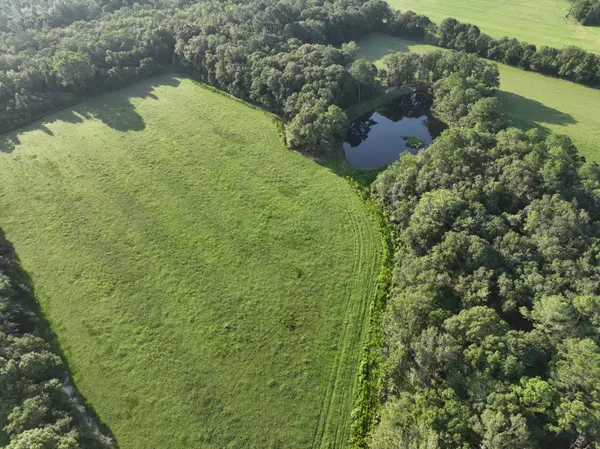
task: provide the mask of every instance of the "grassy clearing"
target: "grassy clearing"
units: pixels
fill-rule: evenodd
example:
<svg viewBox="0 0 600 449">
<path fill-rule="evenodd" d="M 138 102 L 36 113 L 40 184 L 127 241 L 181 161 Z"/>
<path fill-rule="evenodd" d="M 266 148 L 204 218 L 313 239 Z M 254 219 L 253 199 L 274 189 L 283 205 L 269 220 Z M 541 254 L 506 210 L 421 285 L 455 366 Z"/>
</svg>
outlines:
<svg viewBox="0 0 600 449">
<path fill-rule="evenodd" d="M 600 104 L 600 90 L 586 87 L 563 80 L 557 79 L 499 64 L 501 86 L 497 96 L 503 103 L 513 125 L 525 129 L 538 126 L 543 130 L 567 134 L 587 158 L 600 162 L 600 114 L 596 113 Z M 372 35 L 360 42 L 361 55 L 366 59 L 377 61 L 375 65 L 382 66 L 381 60 L 385 55 L 399 51 L 429 52 L 439 48 L 385 35 Z"/>
<path fill-rule="evenodd" d="M 36 286 L 36 295 L 67 356 L 77 387 L 116 437 L 120 448 L 340 448 L 349 437 L 350 412 L 356 398 L 367 308 L 381 265 L 382 244 L 374 217 L 348 183 L 330 170 L 285 149 L 276 123 L 266 113 L 182 79 L 162 77 L 87 102 L 4 138 L 0 158 L 0 223 Z"/>
<path fill-rule="evenodd" d="M 509 0 L 494 1 L 484 0 L 387 0 L 391 5 L 402 10 L 411 10 L 428 16 L 439 24 L 444 18 L 453 17 L 460 21 L 472 23 L 480 27 L 482 31 L 498 38 L 505 36 L 517 38 L 540 46 L 545 45 L 561 48 L 568 45 L 575 45 L 592 52 L 600 53 L 600 27 L 585 27 L 566 17 L 571 3 L 567 0 Z"/>
</svg>

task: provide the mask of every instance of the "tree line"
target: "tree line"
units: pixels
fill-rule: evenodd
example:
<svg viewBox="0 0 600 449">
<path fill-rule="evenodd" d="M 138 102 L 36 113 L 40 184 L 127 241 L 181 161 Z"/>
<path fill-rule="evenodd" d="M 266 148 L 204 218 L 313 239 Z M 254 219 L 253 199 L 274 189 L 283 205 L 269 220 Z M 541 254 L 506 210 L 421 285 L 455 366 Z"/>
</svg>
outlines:
<svg viewBox="0 0 600 449">
<path fill-rule="evenodd" d="M 74 103 L 79 99 L 107 90 L 125 86 L 145 77 L 160 73 L 171 65 L 174 40 L 167 21 L 163 22 L 164 13 L 147 7 L 121 9 L 101 20 L 88 22 L 81 21 L 67 27 L 35 29 L 0 34 L 0 133 L 24 125 L 49 112 Z"/>
<path fill-rule="evenodd" d="M 450 126 L 472 127 L 485 132 L 496 132 L 506 126 L 501 102 L 494 96 L 499 84 L 499 74 L 497 65 L 483 60 L 476 55 L 458 52 L 447 52 L 437 51 L 422 55 L 413 53 L 397 53 L 386 56 L 383 60 L 386 67 L 378 73 L 387 87 L 417 86 L 421 89 L 426 88 L 433 92 L 433 100 L 432 111 L 437 118 Z"/>
<path fill-rule="evenodd" d="M 29 288 L 29 282 L 19 265 L 13 249 L 0 229 L 0 445 L 9 449 L 28 449 L 37 448 L 76 449 L 83 447 L 94 449 L 113 449 L 112 440 L 86 421 L 84 407 L 67 392 L 68 375 L 61 359 L 53 350 L 44 337 L 37 314 L 29 305 L 35 304 Z"/>
<path fill-rule="evenodd" d="M 151 3 L 145 0 L 38 0 L 34 2 L 27 0 L 3 0 L 0 12 L 0 32 L 13 32 L 31 29 L 62 27 L 78 21 L 90 21 L 100 18 L 103 13 L 111 12 L 127 6 L 131 6 L 135 3 Z"/>
<path fill-rule="evenodd" d="M 482 57 L 526 70 L 562 78 L 578 83 L 598 88 L 600 84 L 600 56 L 583 50 L 574 46 L 569 46 L 559 49 L 543 46 L 538 49 L 535 45 L 520 41 L 514 38 L 505 37 L 500 39 L 495 39 L 484 33 L 475 25 L 459 22 L 455 19 L 449 18 L 441 22 L 439 26 L 429 29 L 435 36 L 436 45 L 446 48 L 477 54 Z"/>
<path fill-rule="evenodd" d="M 289 124 L 287 136 L 291 146 L 308 151 L 320 151 L 342 136 L 347 123 L 342 109 L 372 94 L 365 79 L 356 66 L 351 67 L 356 57 L 356 46 L 339 47 L 372 32 L 385 30 L 410 36 L 420 33 L 425 19 L 417 14 L 394 11 L 382 0 L 339 0 L 318 4 L 303 0 L 268 0 L 227 3 L 217 1 L 174 4 L 168 0 L 151 2 L 139 2 L 127 7 L 109 6 L 100 16 L 77 21 L 67 26 L 26 28 L 3 23 L 12 31 L 0 33 L 0 133 L 19 127 L 49 112 L 71 104 L 87 96 L 128 85 L 144 77 L 156 75 L 172 68 L 281 115 Z M 23 19 L 17 14 L 12 21 Z"/>
</svg>

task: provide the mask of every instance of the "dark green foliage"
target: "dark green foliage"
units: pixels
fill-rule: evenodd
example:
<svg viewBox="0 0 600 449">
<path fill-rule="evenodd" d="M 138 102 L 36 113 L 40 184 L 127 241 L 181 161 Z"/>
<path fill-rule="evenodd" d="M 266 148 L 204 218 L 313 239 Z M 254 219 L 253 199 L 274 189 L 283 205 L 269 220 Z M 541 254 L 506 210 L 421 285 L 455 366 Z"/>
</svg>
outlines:
<svg viewBox="0 0 600 449">
<path fill-rule="evenodd" d="M 358 102 L 371 98 L 374 91 L 374 87 L 376 86 L 376 79 L 378 72 L 377 68 L 374 64 L 362 59 L 358 59 L 353 62 L 349 68 L 350 73 L 358 83 Z"/>
<path fill-rule="evenodd" d="M 33 301 L 26 289 L 10 244 L 0 237 L 0 443 L 6 444 L 8 449 L 52 448 L 63 449 L 76 449 L 80 447 L 97 448 L 109 448 L 113 446 L 112 442 L 90 426 L 83 423 L 85 410 L 68 395 L 60 379 L 67 379 L 67 374 L 60 358 L 53 352 L 48 343 L 39 337 L 38 318 L 25 306 Z"/>
<path fill-rule="evenodd" d="M 102 13 L 114 11 L 126 6 L 130 6 L 135 3 L 141 4 L 153 2 L 144 0 L 38 0 L 34 2 L 22 0 L 5 0 L 0 11 L 0 32 L 13 32 L 46 27 L 54 28 L 68 25 L 77 21 L 89 21 L 101 17 Z"/>
<path fill-rule="evenodd" d="M 461 120 L 467 116 L 474 105 L 483 98 L 487 91 L 486 87 L 474 79 L 466 78 L 457 73 L 453 73 L 437 82 L 434 87 L 434 102 L 432 110 L 440 119 L 449 125 L 454 126 L 458 125 Z"/>
<path fill-rule="evenodd" d="M 72 104 L 84 96 L 124 86 L 174 67 L 235 96 L 261 105 L 289 120 L 304 107 L 311 109 L 320 101 L 343 108 L 368 98 L 376 90 L 377 82 L 369 65 L 352 65 L 356 55 L 347 43 L 374 32 L 418 38 L 436 33 L 440 46 L 479 55 L 516 66 L 600 87 L 600 61 L 597 56 L 574 47 L 558 50 L 530 45 L 506 38 L 495 40 L 481 33 L 477 27 L 448 18 L 437 27 L 425 16 L 393 10 L 384 0 L 337 0 L 320 4 L 302 0 L 285 1 L 277 0 L 236 3 L 157 0 L 139 2 L 71 0 L 47 0 L 34 4 L 11 0 L 0 17 L 0 49 L 0 133 L 21 126 L 50 111 Z M 446 69 L 433 55 L 420 61 L 425 70 L 412 71 L 410 56 L 403 56 L 402 70 L 388 74 L 391 84 L 436 81 Z M 343 58 L 337 57 L 331 45 L 342 46 Z"/>
<path fill-rule="evenodd" d="M 334 147 L 335 143 L 343 140 L 349 125 L 349 121 L 344 113 L 341 109 L 334 105 L 327 107 L 325 102 L 321 101 L 310 109 L 304 108 L 293 118 L 287 127 L 286 132 L 286 139 L 289 145 L 293 148 L 301 148 L 305 151 L 315 153 L 319 153 Z"/>
<path fill-rule="evenodd" d="M 74 103 L 79 98 L 106 90 L 125 86 L 145 77 L 162 72 L 171 65 L 174 41 L 168 22 L 162 19 L 163 15 L 160 10 L 147 7 L 133 9 L 125 8 L 105 16 L 102 20 L 89 22 L 78 22 L 65 28 L 19 29 L 13 32 L 0 34 L 0 133 L 21 126 L 46 113 Z"/>
<path fill-rule="evenodd" d="M 442 78 L 452 71 L 453 65 L 457 60 L 455 56 L 451 54 L 446 54 L 441 51 L 431 52 L 433 53 L 421 54 L 406 52 L 399 52 L 386 56 L 383 61 L 387 68 L 381 73 L 386 84 L 391 87 L 399 87 L 416 82 L 421 83 L 432 83 Z"/>
<path fill-rule="evenodd" d="M 394 288 L 383 323 L 387 347 L 386 381 L 388 398 L 380 423 L 373 436 L 372 448 L 571 448 L 598 447 L 600 423 L 600 226 L 600 166 L 584 162 L 568 138 L 559 135 L 543 139 L 535 132 L 524 133 L 511 128 L 495 134 L 457 127 L 448 130 L 428 148 L 417 155 L 407 154 L 381 174 L 373 185 L 374 192 L 386 205 L 388 216 L 398 229 L 398 265 L 394 274 Z"/>
<path fill-rule="evenodd" d="M 448 19 L 437 27 L 425 16 L 393 10 L 384 0 L 338 0 L 315 5 L 306 0 L 253 2 L 228 4 L 219 2 L 182 2 L 175 5 L 167 0 L 130 4 L 112 3 L 88 4 L 84 0 L 49 4 L 48 15 L 56 8 L 63 8 L 64 22 L 50 23 L 40 11 L 18 18 L 18 4 L 14 2 L 2 39 L 0 61 L 0 132 L 19 127 L 48 112 L 73 103 L 84 96 L 123 86 L 174 67 L 220 89 L 275 112 L 288 122 L 304 108 L 308 111 L 321 102 L 344 109 L 369 98 L 378 88 L 374 67 L 364 61 L 356 61 L 356 46 L 348 43 L 373 32 L 383 32 L 398 36 L 423 37 L 430 33 L 437 34 L 439 45 L 591 85 L 600 83 L 600 63 L 598 57 L 573 47 L 559 51 L 523 44 L 513 39 L 494 40 L 480 33 L 477 27 Z M 409 54 L 389 56 L 389 70 L 383 76 L 390 86 L 435 82 L 446 75 L 452 64 L 451 57 L 434 54 L 420 57 Z M 480 115 L 495 114 L 489 102 Z M 318 140 L 329 143 L 328 136 L 312 136 Z M 50 26 L 40 28 L 35 20 Z M 25 27 L 25 19 L 34 21 Z"/>
<path fill-rule="evenodd" d="M 573 4 L 569 13 L 583 25 L 600 25 L 600 1 L 596 0 L 570 0 Z"/>
<path fill-rule="evenodd" d="M 387 18 L 383 31 L 389 34 L 401 37 L 419 38 L 423 38 L 429 29 L 435 26 L 431 20 L 426 16 L 417 14 L 411 11 L 402 12 L 398 10 L 392 10 L 392 13 Z"/>
<path fill-rule="evenodd" d="M 475 102 L 470 109 L 468 114 L 460 120 L 460 125 L 464 127 L 471 128 L 483 132 L 495 133 L 506 127 L 506 121 L 504 117 L 503 106 L 499 99 L 492 97 L 485 97 L 487 98 L 482 98 Z"/>
<path fill-rule="evenodd" d="M 210 9 L 200 4 L 189 9 L 199 26 L 189 27 L 178 33 L 175 51 L 175 59 L 182 70 L 198 79 L 263 107 L 281 116 L 289 125 L 286 133 L 288 144 L 297 149 L 313 152 L 331 150 L 345 135 L 343 109 L 370 97 L 377 90 L 376 68 L 364 60 L 355 61 L 357 53 L 356 45 L 349 42 L 383 27 L 388 19 L 398 17 L 384 1 L 339 0 L 318 6 L 300 0 L 289 3 L 270 2 L 266 10 L 263 4 L 255 3 L 235 5 L 233 14 L 224 18 L 213 5 Z M 317 118 L 324 110 L 329 112 L 322 124 Z M 397 23 L 394 30 L 413 24 L 410 20 L 404 25 Z M 334 48 L 330 44 L 342 44 L 340 48 Z"/>
<path fill-rule="evenodd" d="M 384 58 L 387 69 L 383 70 L 384 81 L 388 86 L 398 88 L 403 86 L 416 84 L 421 87 L 433 85 L 434 101 L 432 110 L 436 116 L 450 126 L 458 126 L 475 127 L 482 132 L 497 132 L 505 126 L 501 103 L 496 98 L 489 98 L 499 86 L 499 73 L 496 65 L 485 61 L 474 55 L 464 53 L 435 51 L 427 54 L 405 53 L 395 53 Z"/>
</svg>

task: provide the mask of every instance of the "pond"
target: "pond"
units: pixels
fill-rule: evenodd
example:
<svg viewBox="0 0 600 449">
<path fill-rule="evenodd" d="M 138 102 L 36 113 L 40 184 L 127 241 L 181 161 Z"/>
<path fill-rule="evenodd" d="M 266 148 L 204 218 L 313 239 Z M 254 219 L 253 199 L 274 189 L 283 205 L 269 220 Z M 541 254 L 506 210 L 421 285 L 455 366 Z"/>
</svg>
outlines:
<svg viewBox="0 0 600 449">
<path fill-rule="evenodd" d="M 403 137 L 416 137 L 422 141 L 424 147 L 429 146 L 441 133 L 446 128 L 445 124 L 431 116 L 430 110 L 432 99 L 430 95 L 422 93 L 415 93 L 410 95 L 403 96 L 381 107 L 377 111 L 365 115 L 352 122 L 344 146 L 344 152 L 347 159 L 352 166 L 362 169 L 375 168 L 389 164 L 397 160 L 400 154 L 406 151 L 417 152 L 418 150 L 408 147 L 406 141 Z"/>
</svg>

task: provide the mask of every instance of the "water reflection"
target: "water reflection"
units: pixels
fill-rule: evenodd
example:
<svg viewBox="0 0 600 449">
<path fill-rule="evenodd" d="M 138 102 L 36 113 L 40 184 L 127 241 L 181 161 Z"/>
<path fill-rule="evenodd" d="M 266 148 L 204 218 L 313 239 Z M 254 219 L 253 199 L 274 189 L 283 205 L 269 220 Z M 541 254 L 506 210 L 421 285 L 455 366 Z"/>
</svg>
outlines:
<svg viewBox="0 0 600 449">
<path fill-rule="evenodd" d="M 376 112 L 365 115 L 351 123 L 344 146 L 344 152 L 351 165 L 358 168 L 373 168 L 389 164 L 397 160 L 400 154 L 405 151 L 418 151 L 407 147 L 405 141 L 401 136 L 411 136 L 418 137 L 426 148 L 446 128 L 444 124 L 431 116 L 430 109 L 432 100 L 430 95 L 424 94 L 412 94 L 400 98 L 391 102 L 380 108 Z"/>
</svg>

